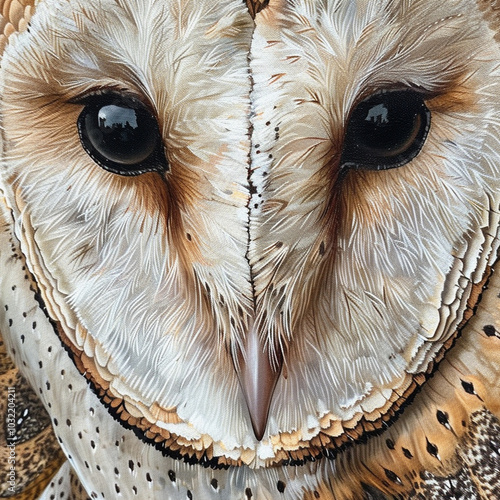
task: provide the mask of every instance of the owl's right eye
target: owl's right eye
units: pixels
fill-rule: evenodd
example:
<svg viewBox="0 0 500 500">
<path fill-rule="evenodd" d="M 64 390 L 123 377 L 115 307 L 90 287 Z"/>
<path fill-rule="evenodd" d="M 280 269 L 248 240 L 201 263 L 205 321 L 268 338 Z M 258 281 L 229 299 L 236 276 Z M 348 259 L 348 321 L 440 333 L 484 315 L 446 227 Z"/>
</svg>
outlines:
<svg viewBox="0 0 500 500">
<path fill-rule="evenodd" d="M 87 96 L 83 101 L 85 106 L 78 119 L 77 123 L 81 144 L 90 157 L 103 168 L 113 173 L 126 176 L 132 176 L 153 171 L 163 172 L 167 170 L 168 166 L 163 145 L 156 118 L 142 102 L 135 98 L 114 93 Z"/>
<path fill-rule="evenodd" d="M 431 115 L 426 105 L 422 94 L 411 90 L 398 90 L 377 93 L 360 102 L 353 111 L 347 124 L 341 161 L 343 167 L 359 169 L 382 170 L 403 166 L 418 155 L 426 139 L 430 127 Z"/>
</svg>

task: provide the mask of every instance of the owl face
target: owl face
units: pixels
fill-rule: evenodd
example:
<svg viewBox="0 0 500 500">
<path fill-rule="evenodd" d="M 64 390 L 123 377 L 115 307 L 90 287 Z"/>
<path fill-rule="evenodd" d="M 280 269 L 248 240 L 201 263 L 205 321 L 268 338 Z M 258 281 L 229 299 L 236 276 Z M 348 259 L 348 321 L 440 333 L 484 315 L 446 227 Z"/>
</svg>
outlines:
<svg viewBox="0 0 500 500">
<path fill-rule="evenodd" d="M 28 31 L 12 37 L 2 60 L 3 192 L 41 302 L 74 363 L 113 415 L 168 455 L 212 465 L 248 465 L 252 467 L 309 460 L 380 427 L 394 417 L 454 341 L 475 306 L 498 247 L 499 174 L 495 151 L 499 148 L 500 57 L 487 4 L 479 11 L 474 0 L 439 3 L 424 1 L 273 1 L 253 19 L 241 1 L 45 0 L 39 4 Z"/>
</svg>

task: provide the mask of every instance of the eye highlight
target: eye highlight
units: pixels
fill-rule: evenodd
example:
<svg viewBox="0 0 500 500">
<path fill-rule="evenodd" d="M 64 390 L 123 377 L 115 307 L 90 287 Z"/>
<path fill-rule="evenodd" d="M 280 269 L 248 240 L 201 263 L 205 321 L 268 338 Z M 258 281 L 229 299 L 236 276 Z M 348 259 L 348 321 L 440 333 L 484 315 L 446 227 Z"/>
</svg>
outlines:
<svg viewBox="0 0 500 500">
<path fill-rule="evenodd" d="M 353 111 L 347 124 L 341 161 L 341 166 L 360 169 L 377 170 L 382 170 L 404 166 L 418 155 L 427 137 L 431 121 L 431 115 L 420 93 L 409 90 L 399 91 L 387 91 L 375 94 L 360 102 Z"/>
<path fill-rule="evenodd" d="M 113 173 L 126 176 L 132 176 L 153 171 L 163 172 L 167 170 L 168 166 L 158 125 L 156 118 L 142 102 L 135 98 L 114 93 L 106 93 L 98 95 L 92 95 L 83 100 L 85 106 L 78 118 L 77 123 L 81 144 L 85 150 L 94 161 L 103 168 Z"/>
</svg>

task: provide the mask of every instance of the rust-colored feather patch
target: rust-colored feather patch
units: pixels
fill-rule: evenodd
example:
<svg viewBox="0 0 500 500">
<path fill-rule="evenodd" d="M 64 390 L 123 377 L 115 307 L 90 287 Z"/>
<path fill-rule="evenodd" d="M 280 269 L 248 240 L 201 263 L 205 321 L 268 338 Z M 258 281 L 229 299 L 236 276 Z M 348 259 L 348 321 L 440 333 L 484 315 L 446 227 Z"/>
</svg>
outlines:
<svg viewBox="0 0 500 500">
<path fill-rule="evenodd" d="M 10 36 L 16 32 L 21 32 L 25 30 L 35 10 L 35 4 L 38 3 L 37 0 L 0 0 L 0 54 L 2 54 L 8 42 Z"/>
</svg>

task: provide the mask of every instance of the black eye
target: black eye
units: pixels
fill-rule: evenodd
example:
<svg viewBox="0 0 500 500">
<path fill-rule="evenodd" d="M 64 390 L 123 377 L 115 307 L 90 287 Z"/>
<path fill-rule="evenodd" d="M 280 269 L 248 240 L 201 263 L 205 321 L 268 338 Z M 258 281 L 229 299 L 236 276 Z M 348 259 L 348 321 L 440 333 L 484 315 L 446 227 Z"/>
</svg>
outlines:
<svg viewBox="0 0 500 500">
<path fill-rule="evenodd" d="M 350 117 L 346 130 L 341 161 L 342 166 L 364 169 L 381 170 L 399 167 L 409 162 L 418 155 L 426 139 L 430 126 L 431 116 L 421 95 L 415 91 L 407 90 L 403 91 L 388 91 L 372 95 L 357 105 Z"/>
<path fill-rule="evenodd" d="M 105 169 L 116 174 L 131 176 L 153 171 L 163 172 L 168 169 L 165 153 L 156 119 L 143 103 L 134 98 L 113 93 L 87 97 L 84 101 L 85 107 L 79 116 L 77 123 L 81 142 L 84 149 L 95 162 Z"/>
</svg>

